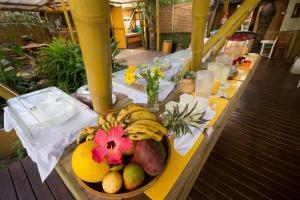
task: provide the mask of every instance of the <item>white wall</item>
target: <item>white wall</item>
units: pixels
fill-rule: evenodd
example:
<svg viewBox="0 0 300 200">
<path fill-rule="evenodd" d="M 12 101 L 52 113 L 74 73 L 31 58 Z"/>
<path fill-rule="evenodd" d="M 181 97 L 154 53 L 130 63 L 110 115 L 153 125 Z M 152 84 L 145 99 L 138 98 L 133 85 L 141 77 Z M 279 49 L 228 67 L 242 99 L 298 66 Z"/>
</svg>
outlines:
<svg viewBox="0 0 300 200">
<path fill-rule="evenodd" d="M 285 31 L 300 30 L 300 17 L 298 18 L 291 18 L 292 13 L 294 9 L 296 3 L 300 3 L 300 0 L 290 0 L 289 3 L 285 16 L 282 23 L 280 31 Z"/>
</svg>

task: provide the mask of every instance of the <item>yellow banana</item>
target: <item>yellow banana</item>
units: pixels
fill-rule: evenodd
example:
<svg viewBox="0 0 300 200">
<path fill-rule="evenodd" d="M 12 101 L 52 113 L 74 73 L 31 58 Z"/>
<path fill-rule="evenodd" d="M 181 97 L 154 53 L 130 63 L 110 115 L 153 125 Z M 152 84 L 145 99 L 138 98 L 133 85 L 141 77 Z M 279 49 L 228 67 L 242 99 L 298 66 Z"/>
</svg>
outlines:
<svg viewBox="0 0 300 200">
<path fill-rule="evenodd" d="M 148 111 L 148 109 L 144 107 L 134 104 L 132 104 L 126 107 L 126 108 L 121 110 L 118 115 L 117 120 L 119 122 L 123 121 L 129 114 L 139 111 Z"/>
<path fill-rule="evenodd" d="M 131 128 L 129 126 L 126 130 L 126 134 L 128 131 L 128 134 L 136 132 L 138 133 L 142 133 L 149 136 L 155 140 L 157 141 L 161 141 L 163 136 L 162 135 L 151 130 L 147 127 L 143 125 L 137 125 Z"/>
<path fill-rule="evenodd" d="M 94 134 L 90 134 L 86 137 L 86 141 L 92 141 L 94 138 Z"/>
<path fill-rule="evenodd" d="M 103 130 L 107 132 L 109 128 L 108 128 L 106 124 L 104 124 L 101 126 Z"/>
<path fill-rule="evenodd" d="M 152 127 L 158 129 L 159 132 L 163 134 L 167 134 L 168 131 L 167 130 L 163 125 L 156 121 L 150 120 L 140 120 L 136 121 L 131 124 L 130 125 L 130 126 L 139 125 L 144 125 L 150 127 Z"/>
<path fill-rule="evenodd" d="M 138 134 L 134 134 L 127 136 L 131 139 L 134 140 L 143 140 L 153 138 L 151 136 L 143 134 L 137 133 Z"/>
<path fill-rule="evenodd" d="M 112 112 L 110 113 L 106 116 L 106 120 L 110 122 L 115 122 L 116 121 L 117 113 L 116 112 Z"/>
<path fill-rule="evenodd" d="M 97 121 L 100 127 L 102 125 L 105 123 L 106 123 L 106 119 L 101 115 L 99 115 L 98 119 L 97 117 Z"/>
<path fill-rule="evenodd" d="M 112 128 L 110 122 L 106 122 L 105 124 L 108 129 Z"/>
<path fill-rule="evenodd" d="M 127 116 L 125 120 L 126 123 L 132 123 L 139 120 L 147 120 L 145 119 L 149 120 L 158 121 L 158 119 L 154 114 L 149 112 L 150 111 L 139 111 L 132 113 L 133 114 Z"/>
</svg>

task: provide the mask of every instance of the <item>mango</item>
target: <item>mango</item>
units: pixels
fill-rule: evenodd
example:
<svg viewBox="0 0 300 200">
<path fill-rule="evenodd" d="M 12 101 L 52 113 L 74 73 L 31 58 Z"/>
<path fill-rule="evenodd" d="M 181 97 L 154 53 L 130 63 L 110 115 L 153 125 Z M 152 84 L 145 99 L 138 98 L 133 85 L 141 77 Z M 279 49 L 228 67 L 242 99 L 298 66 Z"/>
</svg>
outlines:
<svg viewBox="0 0 300 200">
<path fill-rule="evenodd" d="M 137 188 L 143 184 L 145 177 L 144 171 L 143 170 L 141 166 L 135 163 L 130 163 L 126 165 L 123 172 L 123 177 L 124 183 L 126 190 L 131 191 Z"/>
<path fill-rule="evenodd" d="M 123 169 L 125 165 L 126 164 L 122 163 L 117 165 L 112 166 L 111 165 L 109 169 L 111 170 L 109 171 L 118 171 L 123 170 Z"/>
<path fill-rule="evenodd" d="M 104 192 L 114 194 L 112 193 L 116 193 L 121 189 L 123 182 L 121 174 L 117 171 L 113 171 L 113 172 L 108 173 L 104 178 L 102 182 L 102 187 L 104 191 Z"/>
</svg>

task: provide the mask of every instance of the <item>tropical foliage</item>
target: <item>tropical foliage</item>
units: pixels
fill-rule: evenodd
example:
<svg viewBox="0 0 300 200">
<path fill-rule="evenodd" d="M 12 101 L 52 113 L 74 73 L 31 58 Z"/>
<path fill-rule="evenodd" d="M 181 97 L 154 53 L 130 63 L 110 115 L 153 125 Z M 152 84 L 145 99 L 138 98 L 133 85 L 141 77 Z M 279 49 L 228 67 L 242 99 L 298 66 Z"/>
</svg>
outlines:
<svg viewBox="0 0 300 200">
<path fill-rule="evenodd" d="M 83 62 L 80 46 L 78 44 L 74 44 L 68 41 L 62 40 L 55 40 L 46 47 L 40 49 L 39 53 L 40 57 L 37 67 L 35 71 L 37 75 L 42 78 L 46 81 L 46 85 L 51 86 L 55 86 L 59 88 L 68 93 L 72 93 L 76 91 L 82 85 L 86 84 L 86 75 Z"/>
<path fill-rule="evenodd" d="M 0 46 L 0 82 L 11 88 L 21 94 L 27 93 L 34 90 L 38 89 L 38 87 L 36 83 L 39 79 L 35 77 L 28 78 L 24 78 L 20 76 L 20 72 L 24 70 L 25 66 L 25 63 L 21 60 L 17 59 L 18 56 L 23 56 L 24 54 L 20 46 L 21 45 L 8 45 L 4 46 Z M 9 49 L 12 51 L 5 51 L 5 49 Z"/>
</svg>

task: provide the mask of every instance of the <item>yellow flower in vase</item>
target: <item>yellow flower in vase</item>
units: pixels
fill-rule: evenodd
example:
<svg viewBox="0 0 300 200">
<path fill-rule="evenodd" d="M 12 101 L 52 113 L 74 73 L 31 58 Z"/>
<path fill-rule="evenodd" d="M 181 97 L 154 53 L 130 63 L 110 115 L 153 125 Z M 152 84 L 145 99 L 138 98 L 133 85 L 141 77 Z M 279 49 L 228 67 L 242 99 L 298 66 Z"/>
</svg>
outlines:
<svg viewBox="0 0 300 200">
<path fill-rule="evenodd" d="M 133 73 L 126 73 L 125 78 L 125 82 L 129 85 L 131 85 L 136 79 Z"/>
<path fill-rule="evenodd" d="M 129 66 L 126 71 L 126 75 L 128 72 L 128 74 L 133 73 L 131 74 L 135 73 L 136 69 L 136 67 L 134 66 Z"/>
</svg>

